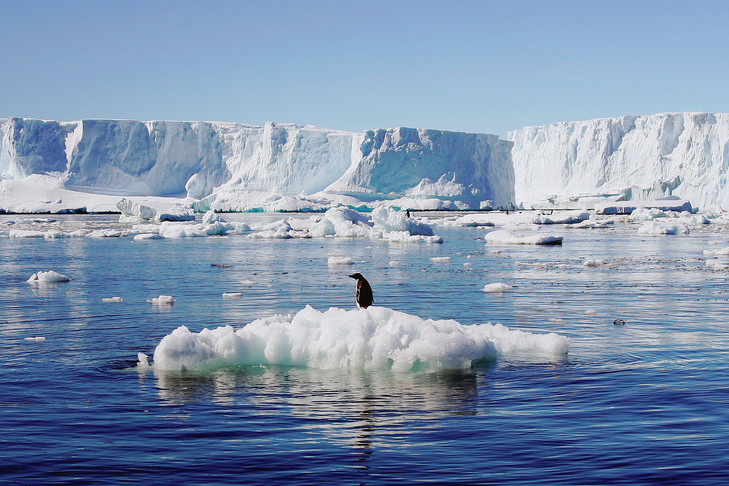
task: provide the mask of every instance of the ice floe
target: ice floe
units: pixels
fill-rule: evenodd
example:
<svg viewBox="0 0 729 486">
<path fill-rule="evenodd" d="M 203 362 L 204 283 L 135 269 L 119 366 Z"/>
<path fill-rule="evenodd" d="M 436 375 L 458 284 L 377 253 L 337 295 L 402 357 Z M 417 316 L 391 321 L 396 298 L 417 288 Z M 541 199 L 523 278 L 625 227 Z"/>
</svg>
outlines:
<svg viewBox="0 0 729 486">
<path fill-rule="evenodd" d="M 48 271 L 40 271 L 32 275 L 26 282 L 29 283 L 54 283 L 69 282 L 70 278 L 64 275 L 52 270 Z"/>
<path fill-rule="evenodd" d="M 504 283 L 500 282 L 496 282 L 485 285 L 482 291 L 488 293 L 501 293 L 512 290 L 514 286 Z"/>
<path fill-rule="evenodd" d="M 568 351 L 570 338 L 553 333 L 539 334 L 509 329 L 499 324 L 485 324 L 463 325 L 453 320 L 431 320 L 382 307 L 373 307 L 351 311 L 335 308 L 322 312 L 308 306 L 294 315 L 278 315 L 256 320 L 237 330 L 230 326 L 193 332 L 182 325 L 162 339 L 154 351 L 153 368 L 159 370 L 208 370 L 241 365 L 270 365 L 299 366 L 323 369 L 352 368 L 371 370 L 390 370 L 398 372 L 470 368 L 475 363 L 492 360 L 501 355 L 520 354 L 549 359 L 565 355 Z M 149 364 L 145 356 L 138 365 L 143 368 Z"/>
<path fill-rule="evenodd" d="M 153 298 L 147 301 L 155 305 L 162 306 L 171 305 L 175 303 L 175 299 L 171 296 L 167 295 L 161 295 L 158 297 Z"/>
<path fill-rule="evenodd" d="M 505 229 L 490 232 L 485 235 L 484 239 L 487 243 L 494 244 L 506 244 L 529 245 L 561 245 L 563 240 L 563 236 L 548 235 L 538 234 L 524 235 L 512 232 Z"/>
</svg>

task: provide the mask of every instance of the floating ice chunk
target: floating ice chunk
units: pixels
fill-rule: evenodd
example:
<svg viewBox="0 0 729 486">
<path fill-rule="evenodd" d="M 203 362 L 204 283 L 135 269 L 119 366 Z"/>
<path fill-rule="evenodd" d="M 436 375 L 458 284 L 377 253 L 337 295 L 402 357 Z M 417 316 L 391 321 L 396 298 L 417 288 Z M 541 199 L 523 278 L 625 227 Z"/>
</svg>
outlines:
<svg viewBox="0 0 729 486">
<path fill-rule="evenodd" d="M 706 267 L 712 270 L 722 271 L 729 270 L 729 262 L 728 260 L 716 258 L 717 259 L 710 259 L 706 261 Z"/>
<path fill-rule="evenodd" d="M 37 336 L 35 337 L 27 337 L 23 339 L 27 341 L 41 342 L 46 340 L 46 338 L 41 336 Z"/>
<path fill-rule="evenodd" d="M 310 233 L 312 237 L 319 237 L 332 236 L 336 235 L 336 229 L 334 223 L 330 220 L 326 218 L 322 218 L 321 220 L 316 222 L 311 225 L 310 229 Z"/>
<path fill-rule="evenodd" d="M 559 236 L 535 234 L 526 236 L 508 231 L 509 230 L 498 230 L 485 234 L 484 239 L 487 243 L 496 244 L 511 244 L 534 245 L 562 245 L 563 236 Z"/>
<path fill-rule="evenodd" d="M 690 232 L 687 226 L 679 224 L 673 224 L 654 221 L 647 221 L 640 226 L 637 231 L 641 234 L 658 235 L 668 235 L 687 234 Z"/>
<path fill-rule="evenodd" d="M 596 315 L 597 313 L 598 312 L 594 309 L 587 309 L 586 311 L 585 309 L 585 314 L 588 315 Z"/>
<path fill-rule="evenodd" d="M 208 225 L 213 223 L 222 222 L 220 223 L 225 222 L 219 215 L 219 214 L 212 210 L 208 210 L 203 216 L 202 219 L 202 223 Z"/>
<path fill-rule="evenodd" d="M 242 297 L 243 294 L 240 292 L 224 292 L 222 295 L 223 298 L 238 298 Z"/>
<path fill-rule="evenodd" d="M 164 237 L 157 233 L 142 233 L 134 236 L 133 240 L 145 240 L 160 239 L 164 239 Z"/>
<path fill-rule="evenodd" d="M 354 260 L 350 257 L 348 257 L 332 256 L 328 258 L 328 266 L 345 265 L 350 265 L 354 264 Z"/>
<path fill-rule="evenodd" d="M 153 298 L 147 301 L 151 303 L 160 306 L 171 305 L 175 303 L 175 299 L 171 296 L 167 295 L 161 295 L 158 297 Z"/>
<path fill-rule="evenodd" d="M 198 225 L 175 222 L 163 222 L 159 228 L 159 235 L 165 238 L 171 239 L 187 237 L 204 237 L 209 235 Z"/>
<path fill-rule="evenodd" d="M 589 213 L 585 211 L 562 211 L 547 215 L 546 213 L 538 216 L 533 219 L 533 223 L 538 224 L 576 224 L 589 219 Z"/>
<path fill-rule="evenodd" d="M 441 257 L 432 257 L 429 259 L 433 262 L 438 263 L 447 262 L 451 261 L 451 257 L 449 256 L 443 256 Z"/>
<path fill-rule="evenodd" d="M 488 293 L 500 293 L 512 290 L 513 286 L 505 283 L 497 282 L 496 283 L 492 283 L 485 285 L 482 291 Z"/>
<path fill-rule="evenodd" d="M 490 215 L 486 214 L 467 214 L 469 215 L 462 216 L 458 218 L 453 222 L 452 226 L 469 227 L 492 227 L 496 225 L 491 219 Z"/>
<path fill-rule="evenodd" d="M 137 218 L 141 220 L 168 221 L 192 221 L 195 219 L 193 211 L 191 207 L 186 207 L 178 203 L 172 203 L 160 208 L 155 208 L 127 199 L 123 198 L 117 202 L 117 208 L 121 211 L 123 217 L 132 218 Z"/>
<path fill-rule="evenodd" d="M 392 260 L 394 261 L 390 261 L 388 265 L 391 267 L 397 266 L 401 264 L 401 262 Z"/>
<path fill-rule="evenodd" d="M 34 274 L 27 280 L 27 283 L 55 283 L 66 282 L 70 281 L 70 278 L 62 274 L 56 272 L 52 270 L 45 272 L 41 271 Z"/>
<path fill-rule="evenodd" d="M 391 208 L 379 207 L 372 211 L 372 219 L 374 227 L 386 233 L 391 232 L 407 231 L 411 235 L 434 236 L 432 228 L 428 225 L 407 216 L 405 212 L 395 211 Z"/>
<path fill-rule="evenodd" d="M 253 280 L 247 279 L 249 280 L 244 280 L 240 282 L 240 285 L 247 286 L 251 286 L 255 285 L 255 282 Z"/>
<path fill-rule="evenodd" d="M 32 230 L 11 230 L 9 233 L 9 238 L 44 238 L 46 233 L 42 231 Z"/>
<path fill-rule="evenodd" d="M 587 259 L 583 264 L 583 266 L 593 268 L 603 266 L 605 263 L 605 261 L 601 259 Z"/>
<path fill-rule="evenodd" d="M 149 369 L 150 365 L 148 360 L 148 356 L 145 354 L 140 352 L 137 356 L 138 360 L 137 364 L 138 368 L 143 370 L 145 369 Z"/>
<path fill-rule="evenodd" d="M 393 231 L 379 235 L 376 231 L 373 231 L 373 236 L 376 236 L 392 242 L 416 243 L 439 244 L 443 242 L 442 237 L 435 235 L 431 236 L 421 235 L 412 235 L 406 231 Z"/>
<path fill-rule="evenodd" d="M 97 238 L 120 237 L 127 235 L 123 231 L 112 229 L 98 229 L 100 230 L 95 230 L 88 233 L 85 237 Z"/>
<path fill-rule="evenodd" d="M 430 320 L 381 307 L 348 311 L 336 308 L 321 312 L 307 306 L 293 316 L 278 315 L 254 321 L 238 330 L 225 326 L 194 333 L 183 325 L 163 338 L 155 349 L 153 368 L 160 370 L 208 370 L 241 365 L 266 365 L 303 366 L 322 369 L 351 368 L 374 370 L 387 369 L 399 372 L 470 368 L 476 362 L 495 359 L 498 355 L 523 354 L 550 359 L 567 353 L 571 339 L 555 334 L 537 334 L 509 329 L 499 324 L 463 325 L 453 320 Z"/>
<path fill-rule="evenodd" d="M 565 225 L 566 228 L 575 229 L 602 229 L 609 228 L 614 226 L 614 220 L 604 220 L 588 219 L 575 224 L 569 224 Z"/>
<path fill-rule="evenodd" d="M 109 303 L 118 303 L 123 301 L 123 299 L 121 297 L 115 296 L 116 297 L 102 298 L 102 302 Z"/>
<path fill-rule="evenodd" d="M 706 256 L 729 256 L 729 247 L 725 247 L 725 248 L 714 250 L 704 250 L 703 253 Z"/>
<path fill-rule="evenodd" d="M 630 214 L 629 219 L 630 221 L 639 222 L 651 221 L 655 219 L 667 217 L 666 212 L 656 208 L 637 208 Z"/>
</svg>

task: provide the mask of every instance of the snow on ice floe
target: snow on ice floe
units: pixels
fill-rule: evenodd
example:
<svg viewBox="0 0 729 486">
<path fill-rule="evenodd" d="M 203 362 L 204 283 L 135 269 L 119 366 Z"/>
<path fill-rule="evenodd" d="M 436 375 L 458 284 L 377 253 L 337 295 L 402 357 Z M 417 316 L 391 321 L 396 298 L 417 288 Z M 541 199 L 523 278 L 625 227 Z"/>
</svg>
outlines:
<svg viewBox="0 0 729 486">
<path fill-rule="evenodd" d="M 195 219 L 192 208 L 179 203 L 171 203 L 167 204 L 162 207 L 152 207 L 130 199 L 123 198 L 117 202 L 117 209 L 122 212 L 121 220 L 126 222 L 140 220 L 167 221 L 190 221 Z"/>
<path fill-rule="evenodd" d="M 561 245 L 563 240 L 562 236 L 536 234 L 528 235 L 523 235 L 503 229 L 490 232 L 485 235 L 484 239 L 487 243 L 494 244 L 506 244 L 529 245 Z"/>
<path fill-rule="evenodd" d="M 500 282 L 496 282 L 485 285 L 482 291 L 488 293 L 501 293 L 512 290 L 514 286 L 504 283 Z"/>
<path fill-rule="evenodd" d="M 637 232 L 641 234 L 656 235 L 666 235 L 689 234 L 690 230 L 686 225 L 662 222 L 651 220 L 644 223 L 638 228 Z"/>
<path fill-rule="evenodd" d="M 381 307 L 347 311 L 334 307 L 322 312 L 307 306 L 295 315 L 278 315 L 256 320 L 238 330 L 228 326 L 194 332 L 182 325 L 163 338 L 154 351 L 153 368 L 157 370 L 208 370 L 241 365 L 271 365 L 298 366 L 322 369 L 353 368 L 370 370 L 415 371 L 432 371 L 469 368 L 475 363 L 492 360 L 502 355 L 520 355 L 548 359 L 563 356 L 568 352 L 570 338 L 553 333 L 539 334 L 509 329 L 499 324 L 485 324 L 463 325 L 453 320 L 431 320 Z M 140 368 L 150 365 L 145 357 L 139 361 Z"/>
<path fill-rule="evenodd" d="M 583 262 L 583 266 L 590 268 L 595 268 L 600 267 L 605 265 L 605 260 L 601 259 L 588 259 Z"/>
<path fill-rule="evenodd" d="M 171 305 L 175 303 L 175 299 L 171 296 L 167 295 L 161 295 L 159 296 L 148 300 L 148 302 L 158 306 L 164 306 Z"/>
<path fill-rule="evenodd" d="M 240 292 L 226 292 L 222 293 L 222 295 L 223 298 L 238 298 L 242 297 L 243 294 Z"/>
<path fill-rule="evenodd" d="M 123 302 L 123 299 L 121 297 L 115 296 L 114 297 L 102 298 L 102 302 L 107 303 L 118 303 Z"/>
<path fill-rule="evenodd" d="M 25 337 L 24 340 L 29 341 L 38 342 L 42 342 L 46 340 L 46 338 L 42 336 L 36 336 L 34 337 Z"/>
<path fill-rule="evenodd" d="M 549 224 L 576 224 L 589 219 L 590 215 L 587 211 L 559 211 L 549 214 L 540 214 L 533 219 L 533 223 L 546 225 Z"/>
<path fill-rule="evenodd" d="M 354 264 L 354 260 L 350 257 L 332 256 L 331 255 L 328 259 L 328 265 L 331 266 L 346 265 L 350 265 Z"/>
<path fill-rule="evenodd" d="M 32 275 L 26 282 L 29 283 L 54 283 L 69 282 L 70 278 L 64 275 L 54 271 L 50 270 L 51 271 L 40 271 Z"/>
</svg>

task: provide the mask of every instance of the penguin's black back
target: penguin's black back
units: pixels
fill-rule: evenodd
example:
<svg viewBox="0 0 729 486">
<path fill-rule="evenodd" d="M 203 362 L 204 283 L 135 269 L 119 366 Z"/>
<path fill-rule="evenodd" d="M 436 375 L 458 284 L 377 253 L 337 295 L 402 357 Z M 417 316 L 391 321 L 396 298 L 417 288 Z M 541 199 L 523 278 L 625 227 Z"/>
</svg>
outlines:
<svg viewBox="0 0 729 486">
<path fill-rule="evenodd" d="M 354 273 L 356 274 L 350 275 L 351 278 L 355 278 L 357 281 L 356 289 L 356 293 L 355 297 L 358 307 L 367 309 L 374 301 L 373 294 L 371 287 L 366 279 L 359 273 Z"/>
</svg>

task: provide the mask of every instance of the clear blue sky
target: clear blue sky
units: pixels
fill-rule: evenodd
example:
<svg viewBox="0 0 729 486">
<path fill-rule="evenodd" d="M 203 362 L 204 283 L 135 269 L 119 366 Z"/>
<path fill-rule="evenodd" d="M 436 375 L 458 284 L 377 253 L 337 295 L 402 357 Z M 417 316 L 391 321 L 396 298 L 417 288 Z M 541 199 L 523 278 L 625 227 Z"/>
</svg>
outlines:
<svg viewBox="0 0 729 486">
<path fill-rule="evenodd" d="M 491 133 L 504 136 L 508 130 L 551 122 L 670 111 L 729 112 L 729 1 L 615 0 L 391 1 L 307 0 L 276 1 L 0 0 L 0 115 L 66 120 L 103 118 L 236 121 L 259 125 L 269 121 L 309 124 L 354 131 L 374 128 L 404 126 Z"/>
</svg>

